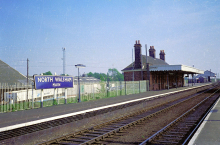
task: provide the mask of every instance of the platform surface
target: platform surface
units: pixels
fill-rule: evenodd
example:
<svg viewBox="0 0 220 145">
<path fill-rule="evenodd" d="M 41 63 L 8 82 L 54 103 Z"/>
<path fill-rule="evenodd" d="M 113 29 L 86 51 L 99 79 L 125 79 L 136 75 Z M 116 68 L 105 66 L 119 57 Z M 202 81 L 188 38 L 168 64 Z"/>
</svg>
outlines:
<svg viewBox="0 0 220 145">
<path fill-rule="evenodd" d="M 68 104 L 59 105 L 48 107 L 20 111 L 14 112 L 4 113 L 0 113 L 0 129 L 10 126 L 29 122 L 57 116 L 66 114 L 85 110 L 103 106 L 114 104 L 127 101 L 141 98 L 160 94 L 176 91 L 190 88 L 203 85 L 209 84 L 211 83 L 199 83 L 197 84 L 191 84 L 188 86 L 166 90 L 154 91 L 150 91 L 138 94 L 120 96 L 116 97 L 102 99 L 91 101 L 78 103 Z"/>
<path fill-rule="evenodd" d="M 211 111 L 204 120 L 203 122 L 198 129 L 192 138 L 189 143 L 189 145 L 220 145 L 220 97 L 217 102 L 214 107 L 213 107 Z"/>
</svg>

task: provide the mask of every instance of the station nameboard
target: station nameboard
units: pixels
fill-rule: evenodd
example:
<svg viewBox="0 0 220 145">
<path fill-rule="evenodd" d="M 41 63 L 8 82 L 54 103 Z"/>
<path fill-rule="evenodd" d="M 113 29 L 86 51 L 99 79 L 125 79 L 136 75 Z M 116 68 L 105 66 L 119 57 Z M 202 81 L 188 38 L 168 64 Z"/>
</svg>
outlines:
<svg viewBox="0 0 220 145">
<path fill-rule="evenodd" d="M 43 89 L 60 88 L 73 88 L 73 86 L 74 80 L 72 76 L 59 76 L 43 75 L 36 75 L 35 77 L 34 75 L 35 85 L 35 89 Z"/>
</svg>

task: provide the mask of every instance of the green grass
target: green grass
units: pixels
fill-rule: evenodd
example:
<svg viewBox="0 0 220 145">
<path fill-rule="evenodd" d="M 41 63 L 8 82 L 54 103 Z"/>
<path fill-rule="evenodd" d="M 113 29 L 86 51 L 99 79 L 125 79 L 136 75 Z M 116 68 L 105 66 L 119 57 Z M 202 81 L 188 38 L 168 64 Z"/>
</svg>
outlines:
<svg viewBox="0 0 220 145">
<path fill-rule="evenodd" d="M 0 105 L 0 112 L 16 112 L 14 111 L 24 110 L 31 109 L 31 102 L 27 102 L 23 101 L 22 102 L 10 104 Z"/>
</svg>

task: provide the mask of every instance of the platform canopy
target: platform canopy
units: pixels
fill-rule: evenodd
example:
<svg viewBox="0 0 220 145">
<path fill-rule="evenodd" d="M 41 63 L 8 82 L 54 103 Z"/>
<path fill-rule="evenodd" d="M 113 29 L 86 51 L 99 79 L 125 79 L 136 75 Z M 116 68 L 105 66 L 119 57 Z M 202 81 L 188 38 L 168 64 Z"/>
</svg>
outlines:
<svg viewBox="0 0 220 145">
<path fill-rule="evenodd" d="M 204 74 L 204 71 L 190 66 L 182 65 L 153 65 L 149 67 L 150 69 L 150 71 L 181 71 L 185 73 L 186 74 Z"/>
</svg>

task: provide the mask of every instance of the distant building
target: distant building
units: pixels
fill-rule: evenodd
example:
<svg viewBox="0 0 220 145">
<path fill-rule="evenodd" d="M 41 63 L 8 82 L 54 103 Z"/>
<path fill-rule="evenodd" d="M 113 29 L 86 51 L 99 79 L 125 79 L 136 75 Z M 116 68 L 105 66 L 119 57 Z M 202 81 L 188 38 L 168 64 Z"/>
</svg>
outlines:
<svg viewBox="0 0 220 145">
<path fill-rule="evenodd" d="M 184 86 L 184 74 L 191 74 L 192 76 L 195 74 L 201 74 L 205 72 L 196 68 L 184 65 L 170 65 L 166 62 L 165 61 L 165 54 L 164 50 L 160 50 L 160 59 L 156 58 L 156 51 L 154 47 L 155 46 L 150 46 L 149 52 L 149 56 L 143 55 L 142 54 L 141 50 L 142 44 L 141 46 L 140 41 L 136 41 L 134 45 L 135 57 L 135 61 L 130 64 L 121 71 L 124 73 L 124 80 L 126 81 L 130 81 L 149 80 L 150 84 L 150 90 L 156 90 L 167 89 L 175 87 L 180 87 Z"/>
<path fill-rule="evenodd" d="M 203 73 L 205 74 L 200 74 L 196 76 L 196 79 L 199 80 L 200 83 L 209 82 L 211 81 L 211 78 L 216 79 L 216 74 L 210 71 L 207 70 Z"/>
</svg>

